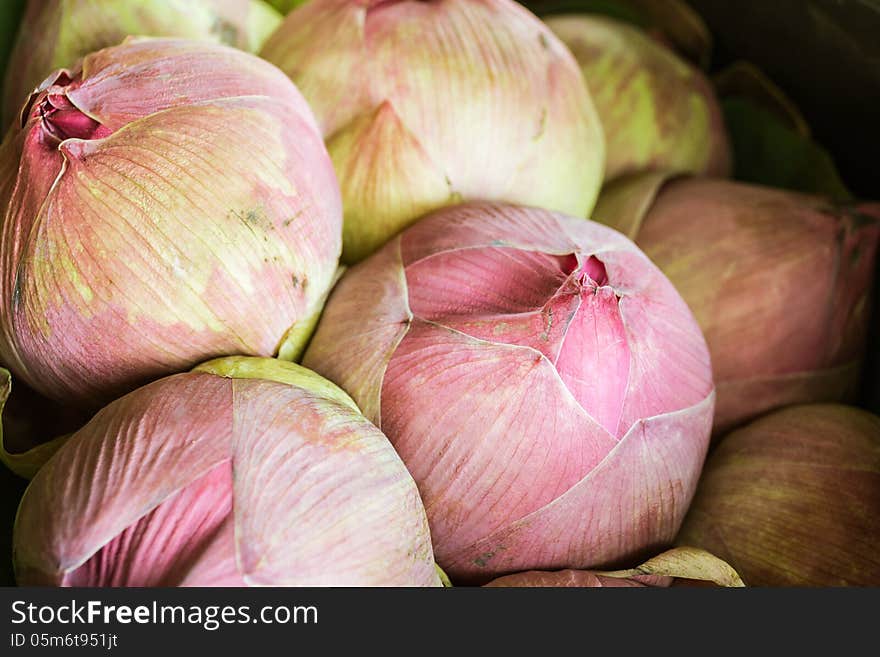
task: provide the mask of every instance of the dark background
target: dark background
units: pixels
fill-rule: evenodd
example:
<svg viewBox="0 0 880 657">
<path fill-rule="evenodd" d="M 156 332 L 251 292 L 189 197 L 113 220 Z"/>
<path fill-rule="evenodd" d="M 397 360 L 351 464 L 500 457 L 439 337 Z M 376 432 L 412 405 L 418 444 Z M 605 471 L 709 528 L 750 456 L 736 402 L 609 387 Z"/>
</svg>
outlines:
<svg viewBox="0 0 880 657">
<path fill-rule="evenodd" d="M 757 65 L 795 102 L 811 127 L 813 138 L 830 152 L 846 185 L 859 198 L 880 201 L 880 0 L 687 0 L 704 18 L 714 38 L 713 68 L 718 69 L 736 59 L 746 59 Z M 880 289 L 880 264 L 879 260 L 874 289 L 875 299 L 860 404 L 876 413 L 880 412 L 880 305 L 876 300 Z"/>
<path fill-rule="evenodd" d="M 880 0 L 689 0 L 689 4 L 701 13 L 714 37 L 713 68 L 719 68 L 736 59 L 746 59 L 756 64 L 796 103 L 812 128 L 813 137 L 831 153 L 848 187 L 859 197 L 880 200 L 880 28 Z"/>
</svg>

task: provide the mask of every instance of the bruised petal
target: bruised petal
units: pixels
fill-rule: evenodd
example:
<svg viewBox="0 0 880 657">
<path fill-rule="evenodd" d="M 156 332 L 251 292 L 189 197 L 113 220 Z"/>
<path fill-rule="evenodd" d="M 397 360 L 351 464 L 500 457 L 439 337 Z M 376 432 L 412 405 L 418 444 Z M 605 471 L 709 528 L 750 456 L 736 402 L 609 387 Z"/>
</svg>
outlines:
<svg viewBox="0 0 880 657">
<path fill-rule="evenodd" d="M 609 17 L 594 15 L 549 16 L 546 23 L 572 51 L 582 71 L 605 133 L 607 154 L 605 172 L 606 181 L 642 171 L 690 172 L 718 176 L 728 175 L 731 167 L 731 153 L 720 108 L 711 84 L 700 71 L 679 57 L 669 48 L 637 27 Z"/>
</svg>

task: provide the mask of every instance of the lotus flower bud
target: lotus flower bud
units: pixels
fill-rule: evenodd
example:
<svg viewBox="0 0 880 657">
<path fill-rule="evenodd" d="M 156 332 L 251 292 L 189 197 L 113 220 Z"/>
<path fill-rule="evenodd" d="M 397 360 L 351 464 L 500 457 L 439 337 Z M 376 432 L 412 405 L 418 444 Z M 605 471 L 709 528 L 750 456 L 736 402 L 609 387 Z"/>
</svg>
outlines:
<svg viewBox="0 0 880 657">
<path fill-rule="evenodd" d="M 4 130 L 17 116 L 32 90 L 55 69 L 72 67 L 80 58 L 93 51 L 116 45 L 129 35 L 202 39 L 222 43 L 256 53 L 281 20 L 281 15 L 261 0 L 29 0 L 12 53 L 3 96 L 3 124 Z"/>
<path fill-rule="evenodd" d="M 760 418 L 724 437 L 708 460 L 694 501 L 677 541 L 707 549 L 730 563 L 750 586 L 880 586 L 880 449 L 880 418 L 861 409 L 837 404 L 818 404 L 787 407 Z"/>
<path fill-rule="evenodd" d="M 238 357 L 209 362 L 192 371 L 163 378 L 110 403 L 73 436 L 36 475 L 21 502 L 14 532 L 14 559 L 17 582 L 22 585 L 83 586 L 233 586 L 254 585 L 363 586 L 441 586 L 433 558 L 427 521 L 416 485 L 384 435 L 362 416 L 350 398 L 329 382 L 300 366 L 276 360 Z"/>
<path fill-rule="evenodd" d="M 562 15 L 547 17 L 546 24 L 571 50 L 581 68 L 605 133 L 606 149 L 605 181 L 640 171 L 659 170 L 728 176 L 731 168 L 730 148 L 720 108 L 711 84 L 699 70 L 682 59 L 667 47 L 636 27 L 612 18 L 596 15 Z"/>
<path fill-rule="evenodd" d="M 855 207 L 836 206 L 822 198 L 752 185 L 709 179 L 681 179 L 663 185 L 662 175 L 623 180 L 607 188 L 593 216 L 630 236 L 673 282 L 696 316 L 709 345 L 718 393 L 715 424 L 718 435 L 766 411 L 793 403 L 849 399 L 857 389 L 870 307 L 871 281 L 875 265 L 880 223 Z"/>
<path fill-rule="evenodd" d="M 490 587 L 660 587 L 672 585 L 678 581 L 700 583 L 710 583 L 725 587 L 744 587 L 743 582 L 733 568 L 722 560 L 703 550 L 685 547 L 679 547 L 668 550 L 633 569 L 609 572 L 580 570 L 540 571 L 531 571 L 502 576 L 484 585 Z"/>
<path fill-rule="evenodd" d="M 512 0 L 450 0 L 426 2 L 411 0 L 314 0 L 290 13 L 259 54 L 289 74 L 315 111 L 342 187 L 345 215 L 342 259 L 349 264 L 360 260 L 428 211 L 465 200 L 482 199 L 539 206 L 583 217 L 592 209 L 602 178 L 604 143 L 601 127 L 576 62 L 562 43 L 532 14 Z"/>
<path fill-rule="evenodd" d="M 384 248 L 346 273 L 332 293 L 303 362 L 347 390 L 372 422 L 384 430 L 414 476 L 426 504 L 437 560 L 454 582 L 478 583 L 506 573 L 536 569 L 589 568 L 617 562 L 666 545 L 674 538 L 696 484 L 708 444 L 714 396 L 708 352 L 696 322 L 671 284 L 631 241 L 602 225 L 542 209 L 475 203 L 437 210 L 391 240 Z"/>
<path fill-rule="evenodd" d="M 336 273 L 341 245 L 341 205 L 335 174 L 309 108 L 292 83 L 275 67 L 252 55 L 228 47 L 185 40 L 135 39 L 86 56 L 80 69 L 59 71 L 46 79 L 24 110 L 22 128 L 9 131 L 0 149 L 0 207 L 4 213 L 0 241 L 0 361 L 39 392 L 70 404 L 93 408 L 151 379 L 188 369 L 205 359 L 230 354 L 295 357 L 307 338 Z"/>
</svg>

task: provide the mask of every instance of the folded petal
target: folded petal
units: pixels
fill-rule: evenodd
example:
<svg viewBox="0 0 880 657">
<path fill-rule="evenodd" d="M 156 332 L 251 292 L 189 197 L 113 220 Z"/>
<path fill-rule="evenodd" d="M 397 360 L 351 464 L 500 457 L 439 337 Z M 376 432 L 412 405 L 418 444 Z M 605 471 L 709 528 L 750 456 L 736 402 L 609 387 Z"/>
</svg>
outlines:
<svg viewBox="0 0 880 657">
<path fill-rule="evenodd" d="M 226 567 L 225 578 L 236 575 L 233 545 L 227 545 L 224 556 L 210 550 L 232 509 L 231 478 L 231 462 L 227 459 L 173 495 L 121 532 L 79 567 L 67 573 L 59 584 L 63 586 L 124 587 L 176 586 L 186 579 L 191 579 L 190 567 L 195 563 L 205 570 L 208 566 L 206 560 L 212 562 L 214 575 L 219 576 L 218 567 Z"/>
<path fill-rule="evenodd" d="M 510 525 L 558 497 L 585 476 L 612 447 L 616 440 L 587 415 L 567 390 L 549 360 L 532 349 L 475 340 L 450 329 L 416 320 L 399 346 L 386 372 L 382 396 L 395 402 L 383 408 L 382 427 L 419 484 L 432 529 L 438 562 L 444 568 L 472 543 L 489 533 Z M 481 437 L 477 444 L 470 437 L 473 433 Z"/>
<path fill-rule="evenodd" d="M 36 475 L 20 507 L 14 534 L 14 550 L 18 583 L 58 584 L 110 542 L 157 507 L 230 457 L 230 386 L 227 380 L 201 373 L 175 375 L 144 387 L 108 405 L 75 434 Z"/>
<path fill-rule="evenodd" d="M 594 569 L 630 560 L 647 551 L 658 551 L 672 543 L 694 494 L 700 469 L 708 447 L 714 392 L 697 405 L 685 410 L 639 421 L 598 466 L 566 492 L 542 508 L 470 545 L 463 545 L 440 561 L 454 581 L 481 582 L 499 574 L 533 569 L 550 570 L 561 568 Z"/>
<path fill-rule="evenodd" d="M 234 380 L 234 498 L 237 554 L 243 576 L 249 584 L 288 584 L 318 586 L 409 586 L 440 585 L 434 564 L 428 525 L 416 485 L 384 435 L 353 409 L 294 387 L 260 380 Z"/>
</svg>

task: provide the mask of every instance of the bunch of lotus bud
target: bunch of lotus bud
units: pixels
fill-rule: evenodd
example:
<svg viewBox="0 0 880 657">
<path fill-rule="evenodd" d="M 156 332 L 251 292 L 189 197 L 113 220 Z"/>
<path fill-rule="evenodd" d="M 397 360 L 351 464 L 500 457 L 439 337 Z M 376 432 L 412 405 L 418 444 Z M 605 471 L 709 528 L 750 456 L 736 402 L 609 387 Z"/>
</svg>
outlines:
<svg viewBox="0 0 880 657">
<path fill-rule="evenodd" d="M 204 39 L 256 52 L 281 20 L 281 16 L 262 0 L 29 0 L 11 56 L 3 93 L 2 124 L 4 130 L 17 119 L 22 105 L 35 87 L 56 69 L 69 67 L 88 53 L 118 44 L 128 35 Z"/>
<path fill-rule="evenodd" d="M 852 400 L 857 391 L 864 352 L 880 228 L 880 217 L 872 216 L 870 204 L 842 206 L 820 197 L 740 183 L 710 179 L 680 178 L 668 182 L 663 174 L 649 174 L 623 179 L 605 189 L 593 216 L 630 236 L 671 280 L 694 313 L 709 346 L 717 390 L 715 429 L 718 435 L 768 410 L 795 403 Z"/>
<path fill-rule="evenodd" d="M 109 404 L 71 438 L 37 474 L 22 499 L 14 531 L 14 564 L 19 585 L 90 586 L 183 586 L 307 585 L 312 586 L 440 586 L 426 516 L 414 481 L 384 435 L 362 416 L 350 398 L 329 382 L 297 365 L 272 359 L 228 358 L 202 364 L 195 371 L 162 378 Z"/>
<path fill-rule="evenodd" d="M 669 281 L 632 242 L 606 226 L 542 209 L 473 202 L 435 211 L 391 240 L 383 249 L 348 271 L 334 289 L 302 362 L 347 390 L 365 414 L 387 435 L 417 481 L 428 514 L 437 561 L 455 583 L 481 583 L 503 574 L 538 569 L 591 568 L 615 563 L 671 543 L 694 491 L 709 442 L 714 396 L 708 350 L 691 312 Z"/>
<path fill-rule="evenodd" d="M 609 181 L 624 175 L 653 170 L 725 176 L 731 172 L 731 153 L 721 111 L 712 86 L 703 73 L 662 43 L 637 27 L 609 17 L 584 14 L 549 16 L 545 23 L 570 48 L 582 71 L 605 134 L 606 146 L 605 180 Z"/>
<path fill-rule="evenodd" d="M 677 543 L 705 548 L 732 565 L 748 586 L 880 586 L 880 513 L 880 418 L 864 410 L 839 404 L 791 406 L 763 417 L 725 437 L 711 455 Z"/>
<path fill-rule="evenodd" d="M 663 552 L 634 568 L 611 571 L 574 570 L 570 569 L 553 571 L 530 571 L 502 576 L 491 581 L 483 586 L 490 587 L 582 587 L 592 588 L 615 587 L 665 587 L 673 585 L 713 585 L 725 587 L 743 587 L 744 583 L 734 569 L 727 563 L 704 550 L 685 547 L 677 547 Z"/>
<path fill-rule="evenodd" d="M 290 13 L 259 53 L 291 76 L 314 110 L 340 180 L 345 210 L 343 262 L 358 262 L 429 210 L 468 200 L 491 200 L 539 206 L 585 218 L 592 209 L 602 180 L 605 155 L 602 129 L 578 66 L 568 49 L 541 21 L 513 0 L 386 1 L 382 0 L 313 0 Z"/>
<path fill-rule="evenodd" d="M 136 38 L 89 55 L 76 68 L 57 71 L 30 97 L 21 123 L 9 131 L 0 149 L 0 270 L 0 360 L 18 377 L 49 398 L 93 409 L 149 380 L 188 369 L 209 358 L 235 354 L 296 358 L 306 341 L 336 274 L 341 246 L 341 200 L 333 168 L 308 105 L 286 76 L 261 58 L 230 47 L 189 40 Z"/>
</svg>

